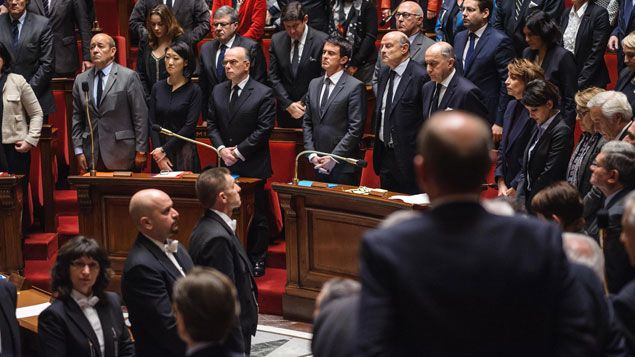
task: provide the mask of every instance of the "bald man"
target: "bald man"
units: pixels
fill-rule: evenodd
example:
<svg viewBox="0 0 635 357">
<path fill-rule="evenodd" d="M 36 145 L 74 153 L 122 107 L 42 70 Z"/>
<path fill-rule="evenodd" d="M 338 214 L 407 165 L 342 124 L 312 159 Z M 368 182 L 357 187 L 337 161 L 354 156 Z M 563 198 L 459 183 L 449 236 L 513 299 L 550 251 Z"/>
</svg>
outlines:
<svg viewBox="0 0 635 357">
<path fill-rule="evenodd" d="M 370 231 L 363 237 L 360 252 L 360 275 L 362 287 L 358 325 L 357 342 L 357 356 L 461 355 L 486 356 L 512 354 L 526 356 L 563 355 L 592 355 L 599 350 L 586 315 L 590 308 L 580 296 L 586 293 L 573 277 L 563 249 L 560 230 L 557 226 L 531 218 L 506 217 L 490 214 L 479 203 L 480 188 L 491 166 L 490 151 L 492 147 L 490 128 L 484 120 L 463 112 L 451 111 L 434 114 L 424 125 L 418 136 L 415 172 L 420 189 L 428 194 L 431 201 L 431 209 L 414 215 L 386 228 Z"/>
<path fill-rule="evenodd" d="M 80 172 L 92 170 L 90 126 L 86 113 L 88 109 L 93 128 L 95 170 L 100 171 L 118 171 L 139 170 L 145 166 L 148 134 L 148 113 L 142 85 L 136 72 L 114 62 L 117 50 L 113 38 L 105 34 L 101 33 L 92 37 L 90 44 L 91 59 L 94 65 L 92 69 L 84 72 L 76 77 L 73 87 L 73 109 L 71 135 L 74 151 Z M 88 87 L 87 98 L 83 90 L 84 82 Z"/>
<path fill-rule="evenodd" d="M 137 356 L 183 356 L 185 352 L 185 345 L 179 338 L 172 308 L 172 291 L 175 281 L 186 274 L 192 268 L 193 263 L 184 246 L 170 238 L 177 234 L 179 213 L 173 208 L 173 202 L 166 193 L 155 189 L 147 189 L 137 192 L 131 199 L 128 211 L 139 232 L 137 239 L 129 252 L 124 266 L 121 284 L 122 295 L 129 311 Z"/>
</svg>

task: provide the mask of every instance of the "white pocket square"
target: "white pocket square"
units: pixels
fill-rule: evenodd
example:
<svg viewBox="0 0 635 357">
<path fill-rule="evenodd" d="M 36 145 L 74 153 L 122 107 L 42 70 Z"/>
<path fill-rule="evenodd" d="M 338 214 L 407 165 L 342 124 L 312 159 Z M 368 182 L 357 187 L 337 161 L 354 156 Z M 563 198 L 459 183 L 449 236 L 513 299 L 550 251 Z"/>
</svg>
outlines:
<svg viewBox="0 0 635 357">
<path fill-rule="evenodd" d="M 537 4 L 532 1 L 532 3 L 531 1 L 528 7 L 531 8 L 536 7 L 539 5 Z"/>
</svg>

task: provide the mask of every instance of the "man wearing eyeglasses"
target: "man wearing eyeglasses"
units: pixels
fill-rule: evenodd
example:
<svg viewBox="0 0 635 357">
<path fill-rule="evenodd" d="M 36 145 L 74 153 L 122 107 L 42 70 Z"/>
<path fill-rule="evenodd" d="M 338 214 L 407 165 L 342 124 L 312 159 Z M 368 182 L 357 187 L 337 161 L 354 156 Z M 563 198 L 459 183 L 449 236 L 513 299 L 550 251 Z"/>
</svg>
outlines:
<svg viewBox="0 0 635 357">
<path fill-rule="evenodd" d="M 259 44 L 249 38 L 243 37 L 236 33 L 238 25 L 238 12 L 234 9 L 228 6 L 221 6 L 214 14 L 212 28 L 215 36 L 214 40 L 205 43 L 201 48 L 200 52 L 201 72 L 199 78 L 199 85 L 203 93 L 202 108 L 203 114 L 206 120 L 208 117 L 209 96 L 216 85 L 227 80 L 223 63 L 226 51 L 230 48 L 237 47 L 242 47 L 248 49 L 251 60 L 249 71 L 250 77 L 261 83 L 266 83 L 266 65 L 263 52 Z"/>
<path fill-rule="evenodd" d="M 411 1 L 404 1 L 399 6 L 394 16 L 397 26 L 397 30 L 404 33 L 408 38 L 410 45 L 409 55 L 410 59 L 422 65 L 426 62 L 424 59 L 426 50 L 435 42 L 427 37 L 421 30 L 423 22 L 423 11 L 418 3 Z M 377 84 L 379 75 L 387 66 L 383 64 L 380 57 L 379 52 L 372 81 L 374 93 L 377 94 Z"/>
</svg>

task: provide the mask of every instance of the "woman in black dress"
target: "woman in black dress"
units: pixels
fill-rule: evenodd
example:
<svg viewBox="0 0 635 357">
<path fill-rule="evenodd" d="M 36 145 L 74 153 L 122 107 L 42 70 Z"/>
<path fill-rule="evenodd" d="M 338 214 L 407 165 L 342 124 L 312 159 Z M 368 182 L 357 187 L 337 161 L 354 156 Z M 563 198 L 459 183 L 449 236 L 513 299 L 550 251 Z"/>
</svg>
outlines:
<svg viewBox="0 0 635 357">
<path fill-rule="evenodd" d="M 149 103 L 149 114 L 150 126 L 157 124 L 182 136 L 195 139 L 196 124 L 199 117 L 202 97 L 200 88 L 190 80 L 196 63 L 190 46 L 183 41 L 176 40 L 168 47 L 165 54 L 165 60 L 168 78 L 157 82 L 152 88 Z M 195 144 L 184 141 L 175 137 L 163 136 L 152 130 L 151 138 L 154 149 L 151 153 L 153 158 L 153 171 L 157 171 L 157 167 L 160 171 L 200 171 L 200 165 Z"/>
<path fill-rule="evenodd" d="M 148 30 L 147 36 L 140 40 L 137 64 L 136 70 L 142 83 L 147 101 L 149 98 L 152 87 L 158 81 L 167 78 L 164 56 L 167 48 L 171 42 L 183 34 L 183 30 L 179 24 L 171 10 L 165 4 L 160 4 L 153 8 L 149 14 L 146 21 L 146 27 Z"/>
</svg>

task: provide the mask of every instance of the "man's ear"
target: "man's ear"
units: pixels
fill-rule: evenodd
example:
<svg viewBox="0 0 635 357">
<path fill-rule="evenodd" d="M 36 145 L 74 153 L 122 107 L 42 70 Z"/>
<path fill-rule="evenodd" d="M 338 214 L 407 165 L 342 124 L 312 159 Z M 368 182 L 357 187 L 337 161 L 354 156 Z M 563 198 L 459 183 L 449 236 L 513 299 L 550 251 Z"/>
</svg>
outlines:
<svg viewBox="0 0 635 357">
<path fill-rule="evenodd" d="M 148 217 L 144 216 L 140 218 L 140 226 L 147 230 L 151 230 L 152 228 L 152 223 L 150 219 Z"/>
<path fill-rule="evenodd" d="M 561 218 L 555 214 L 552 214 L 551 217 L 552 220 L 560 225 L 562 222 Z"/>
</svg>

